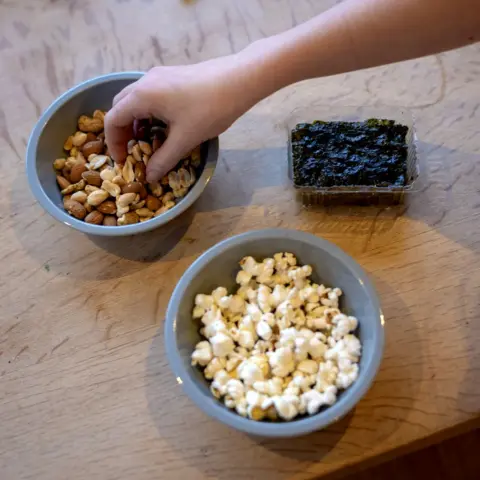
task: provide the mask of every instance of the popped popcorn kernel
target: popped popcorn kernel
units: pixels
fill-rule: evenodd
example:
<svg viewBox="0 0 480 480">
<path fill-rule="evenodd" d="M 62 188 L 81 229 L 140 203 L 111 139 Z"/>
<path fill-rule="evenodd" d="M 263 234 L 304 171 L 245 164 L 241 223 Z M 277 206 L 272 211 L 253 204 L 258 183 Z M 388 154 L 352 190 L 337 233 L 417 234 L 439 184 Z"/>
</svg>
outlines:
<svg viewBox="0 0 480 480">
<path fill-rule="evenodd" d="M 312 415 L 336 403 L 338 392 L 349 387 L 358 377 L 362 346 L 355 333 L 358 326 L 358 319 L 341 313 L 340 302 L 343 292 L 339 287 L 328 287 L 311 281 L 312 269 L 310 265 L 299 265 L 295 256 L 288 252 L 281 252 L 260 261 L 248 255 L 239 262 L 241 267 L 236 276 L 237 290 L 230 292 L 220 285 L 209 294 L 196 294 L 192 315 L 193 319 L 201 321 L 200 334 L 206 339 L 198 342 L 191 356 L 192 365 L 202 369 L 205 377 L 209 382 L 212 395 L 238 414 L 254 421 L 292 420 L 300 415 Z"/>
</svg>

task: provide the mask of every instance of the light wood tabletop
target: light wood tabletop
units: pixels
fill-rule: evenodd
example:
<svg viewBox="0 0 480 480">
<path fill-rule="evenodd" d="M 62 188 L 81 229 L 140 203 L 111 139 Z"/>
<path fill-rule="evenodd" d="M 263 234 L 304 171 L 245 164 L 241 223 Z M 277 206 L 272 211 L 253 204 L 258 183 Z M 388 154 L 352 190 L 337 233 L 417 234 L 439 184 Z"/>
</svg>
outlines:
<svg viewBox="0 0 480 480">
<path fill-rule="evenodd" d="M 193 208 L 165 227 L 144 236 L 114 240 L 84 236 L 55 221 L 37 204 L 29 190 L 24 169 L 25 148 L 30 131 L 44 108 L 68 87 L 98 74 L 122 70 L 146 70 L 152 66 L 194 62 L 240 50 L 252 41 L 284 30 L 317 14 L 336 2 L 324 0 L 200 0 L 196 2 L 137 0 L 0 0 L 0 259 L 0 478 L 5 479 L 250 479 L 306 479 L 343 471 L 346 467 L 382 460 L 400 450 L 418 448 L 435 438 L 478 425 L 480 406 L 480 129 L 480 46 L 381 68 L 307 82 L 283 90 L 252 109 L 221 137 L 221 152 L 214 178 Z M 198 410 L 177 385 L 168 367 L 163 346 L 163 322 L 169 296 L 185 269 L 207 248 L 234 234 L 265 227 L 284 227 L 308 231 L 334 242 L 357 260 L 370 275 L 379 292 L 386 319 L 386 348 L 382 367 L 371 390 L 348 417 L 323 431 L 298 439 L 277 441 L 252 438 L 221 425 Z M 395 105 L 410 108 L 417 119 L 420 153 L 427 160 L 425 187 L 403 206 L 392 208 L 341 207 L 307 210 L 301 206 L 287 183 L 285 137 L 280 123 L 293 108 L 314 102 L 330 105 Z"/>
</svg>

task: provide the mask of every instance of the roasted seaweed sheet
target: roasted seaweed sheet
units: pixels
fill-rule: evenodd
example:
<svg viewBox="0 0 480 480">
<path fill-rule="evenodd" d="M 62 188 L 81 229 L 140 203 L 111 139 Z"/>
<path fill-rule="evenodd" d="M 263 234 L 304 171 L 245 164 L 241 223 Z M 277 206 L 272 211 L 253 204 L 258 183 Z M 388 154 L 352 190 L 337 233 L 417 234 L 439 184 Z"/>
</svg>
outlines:
<svg viewBox="0 0 480 480">
<path fill-rule="evenodd" d="M 406 138 L 408 127 L 387 119 L 369 119 L 362 122 L 330 122 L 318 121 L 298 124 L 291 133 L 291 139 L 294 183 L 299 187 L 368 186 L 386 187 L 391 186 L 405 186 L 407 182 L 407 149 Z"/>
</svg>

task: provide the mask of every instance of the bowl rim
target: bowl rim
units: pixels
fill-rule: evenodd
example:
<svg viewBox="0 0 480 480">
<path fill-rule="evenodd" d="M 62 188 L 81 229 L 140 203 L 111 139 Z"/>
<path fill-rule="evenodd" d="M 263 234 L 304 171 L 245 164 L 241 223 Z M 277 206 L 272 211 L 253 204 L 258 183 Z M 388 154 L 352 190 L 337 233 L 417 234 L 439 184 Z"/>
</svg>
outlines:
<svg viewBox="0 0 480 480">
<path fill-rule="evenodd" d="M 379 369 L 383 354 L 385 341 L 384 324 L 384 316 L 381 309 L 378 296 L 372 283 L 363 269 L 355 260 L 334 244 L 313 234 L 301 231 L 285 229 L 266 229 L 250 231 L 231 237 L 216 244 L 200 256 L 184 273 L 175 288 L 167 308 L 164 330 L 165 347 L 168 361 L 177 381 L 189 397 L 203 412 L 229 426 L 249 434 L 265 437 L 289 437 L 302 435 L 322 429 L 344 417 L 356 405 L 369 389 Z M 374 345 L 372 346 L 374 353 L 366 369 L 360 373 L 361 382 L 355 382 L 347 391 L 353 391 L 351 395 L 315 415 L 291 422 L 277 423 L 258 422 L 242 417 L 235 412 L 229 410 L 222 405 L 212 396 L 212 402 L 206 402 L 184 366 L 179 352 L 176 335 L 176 325 L 179 306 L 190 282 L 214 257 L 234 246 L 256 240 L 263 240 L 267 238 L 272 239 L 288 238 L 302 242 L 323 250 L 339 259 L 342 263 L 346 263 L 366 291 L 377 313 Z"/>
<path fill-rule="evenodd" d="M 145 73 L 140 71 L 126 71 L 106 74 L 89 79 L 78 84 L 68 90 L 52 102 L 42 114 L 35 125 L 30 135 L 26 151 L 26 169 L 29 186 L 36 199 L 45 210 L 57 220 L 66 225 L 89 235 L 108 236 L 123 236 L 141 233 L 157 228 L 169 222 L 189 208 L 199 197 L 213 175 L 218 160 L 219 144 L 218 137 L 208 140 L 207 158 L 202 173 L 193 187 L 184 198 L 175 207 L 160 215 L 147 221 L 131 225 L 111 227 L 100 225 L 92 225 L 71 216 L 54 203 L 45 192 L 40 182 L 37 171 L 37 152 L 39 140 L 45 127 L 58 110 L 65 104 L 78 94 L 98 85 L 118 80 L 139 80 Z"/>
</svg>

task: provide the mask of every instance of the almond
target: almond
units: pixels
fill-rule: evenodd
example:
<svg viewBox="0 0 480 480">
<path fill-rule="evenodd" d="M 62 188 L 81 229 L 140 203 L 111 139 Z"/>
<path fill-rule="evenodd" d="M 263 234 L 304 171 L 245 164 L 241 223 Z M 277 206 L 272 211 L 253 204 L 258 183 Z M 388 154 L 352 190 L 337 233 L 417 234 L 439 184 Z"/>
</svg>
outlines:
<svg viewBox="0 0 480 480">
<path fill-rule="evenodd" d="M 66 180 L 70 182 L 70 170 L 66 167 L 65 166 L 62 170 L 62 175 Z"/>
<path fill-rule="evenodd" d="M 81 220 L 85 218 L 87 213 L 86 210 L 82 204 L 74 200 L 71 199 L 64 202 L 64 207 L 67 212 L 74 217 Z"/>
<path fill-rule="evenodd" d="M 138 182 L 132 182 L 125 184 L 122 188 L 122 193 L 140 193 L 142 189 L 142 184 Z"/>
<path fill-rule="evenodd" d="M 100 212 L 98 210 L 94 210 L 85 217 L 85 222 L 87 223 L 99 225 L 103 223 L 104 215 Z"/>
<path fill-rule="evenodd" d="M 90 185 L 97 186 L 95 187 L 100 187 L 102 184 L 102 179 L 100 173 L 96 171 L 90 170 L 92 171 L 86 171 L 82 173 L 82 178 Z"/>
<path fill-rule="evenodd" d="M 97 136 L 93 133 L 92 132 L 88 132 L 87 134 L 87 138 L 86 143 L 97 140 Z"/>
<path fill-rule="evenodd" d="M 110 200 L 107 200 L 98 205 L 97 210 L 104 214 L 113 215 L 115 214 L 117 209 L 116 206 L 115 202 Z"/>
<path fill-rule="evenodd" d="M 104 144 L 103 140 L 99 139 L 95 139 L 84 144 L 82 150 L 83 155 L 88 158 L 90 154 L 94 154 L 98 155 L 102 153 L 104 148 Z"/>
<path fill-rule="evenodd" d="M 150 210 L 154 212 L 158 210 L 158 209 L 162 207 L 162 204 L 160 200 L 156 197 L 152 195 L 148 195 L 146 199 L 146 207 Z"/>
<path fill-rule="evenodd" d="M 105 215 L 103 221 L 103 225 L 106 226 L 117 226 L 117 220 L 115 216 L 107 215 Z"/>
<path fill-rule="evenodd" d="M 61 190 L 63 190 L 70 186 L 71 182 L 66 179 L 65 177 L 58 175 L 57 174 L 56 179 L 58 184 Z"/>
<path fill-rule="evenodd" d="M 87 171 L 86 165 L 83 163 L 76 163 L 72 168 L 70 174 L 70 176 L 71 182 L 75 183 L 79 181 L 82 177 L 82 174 Z"/>
</svg>

